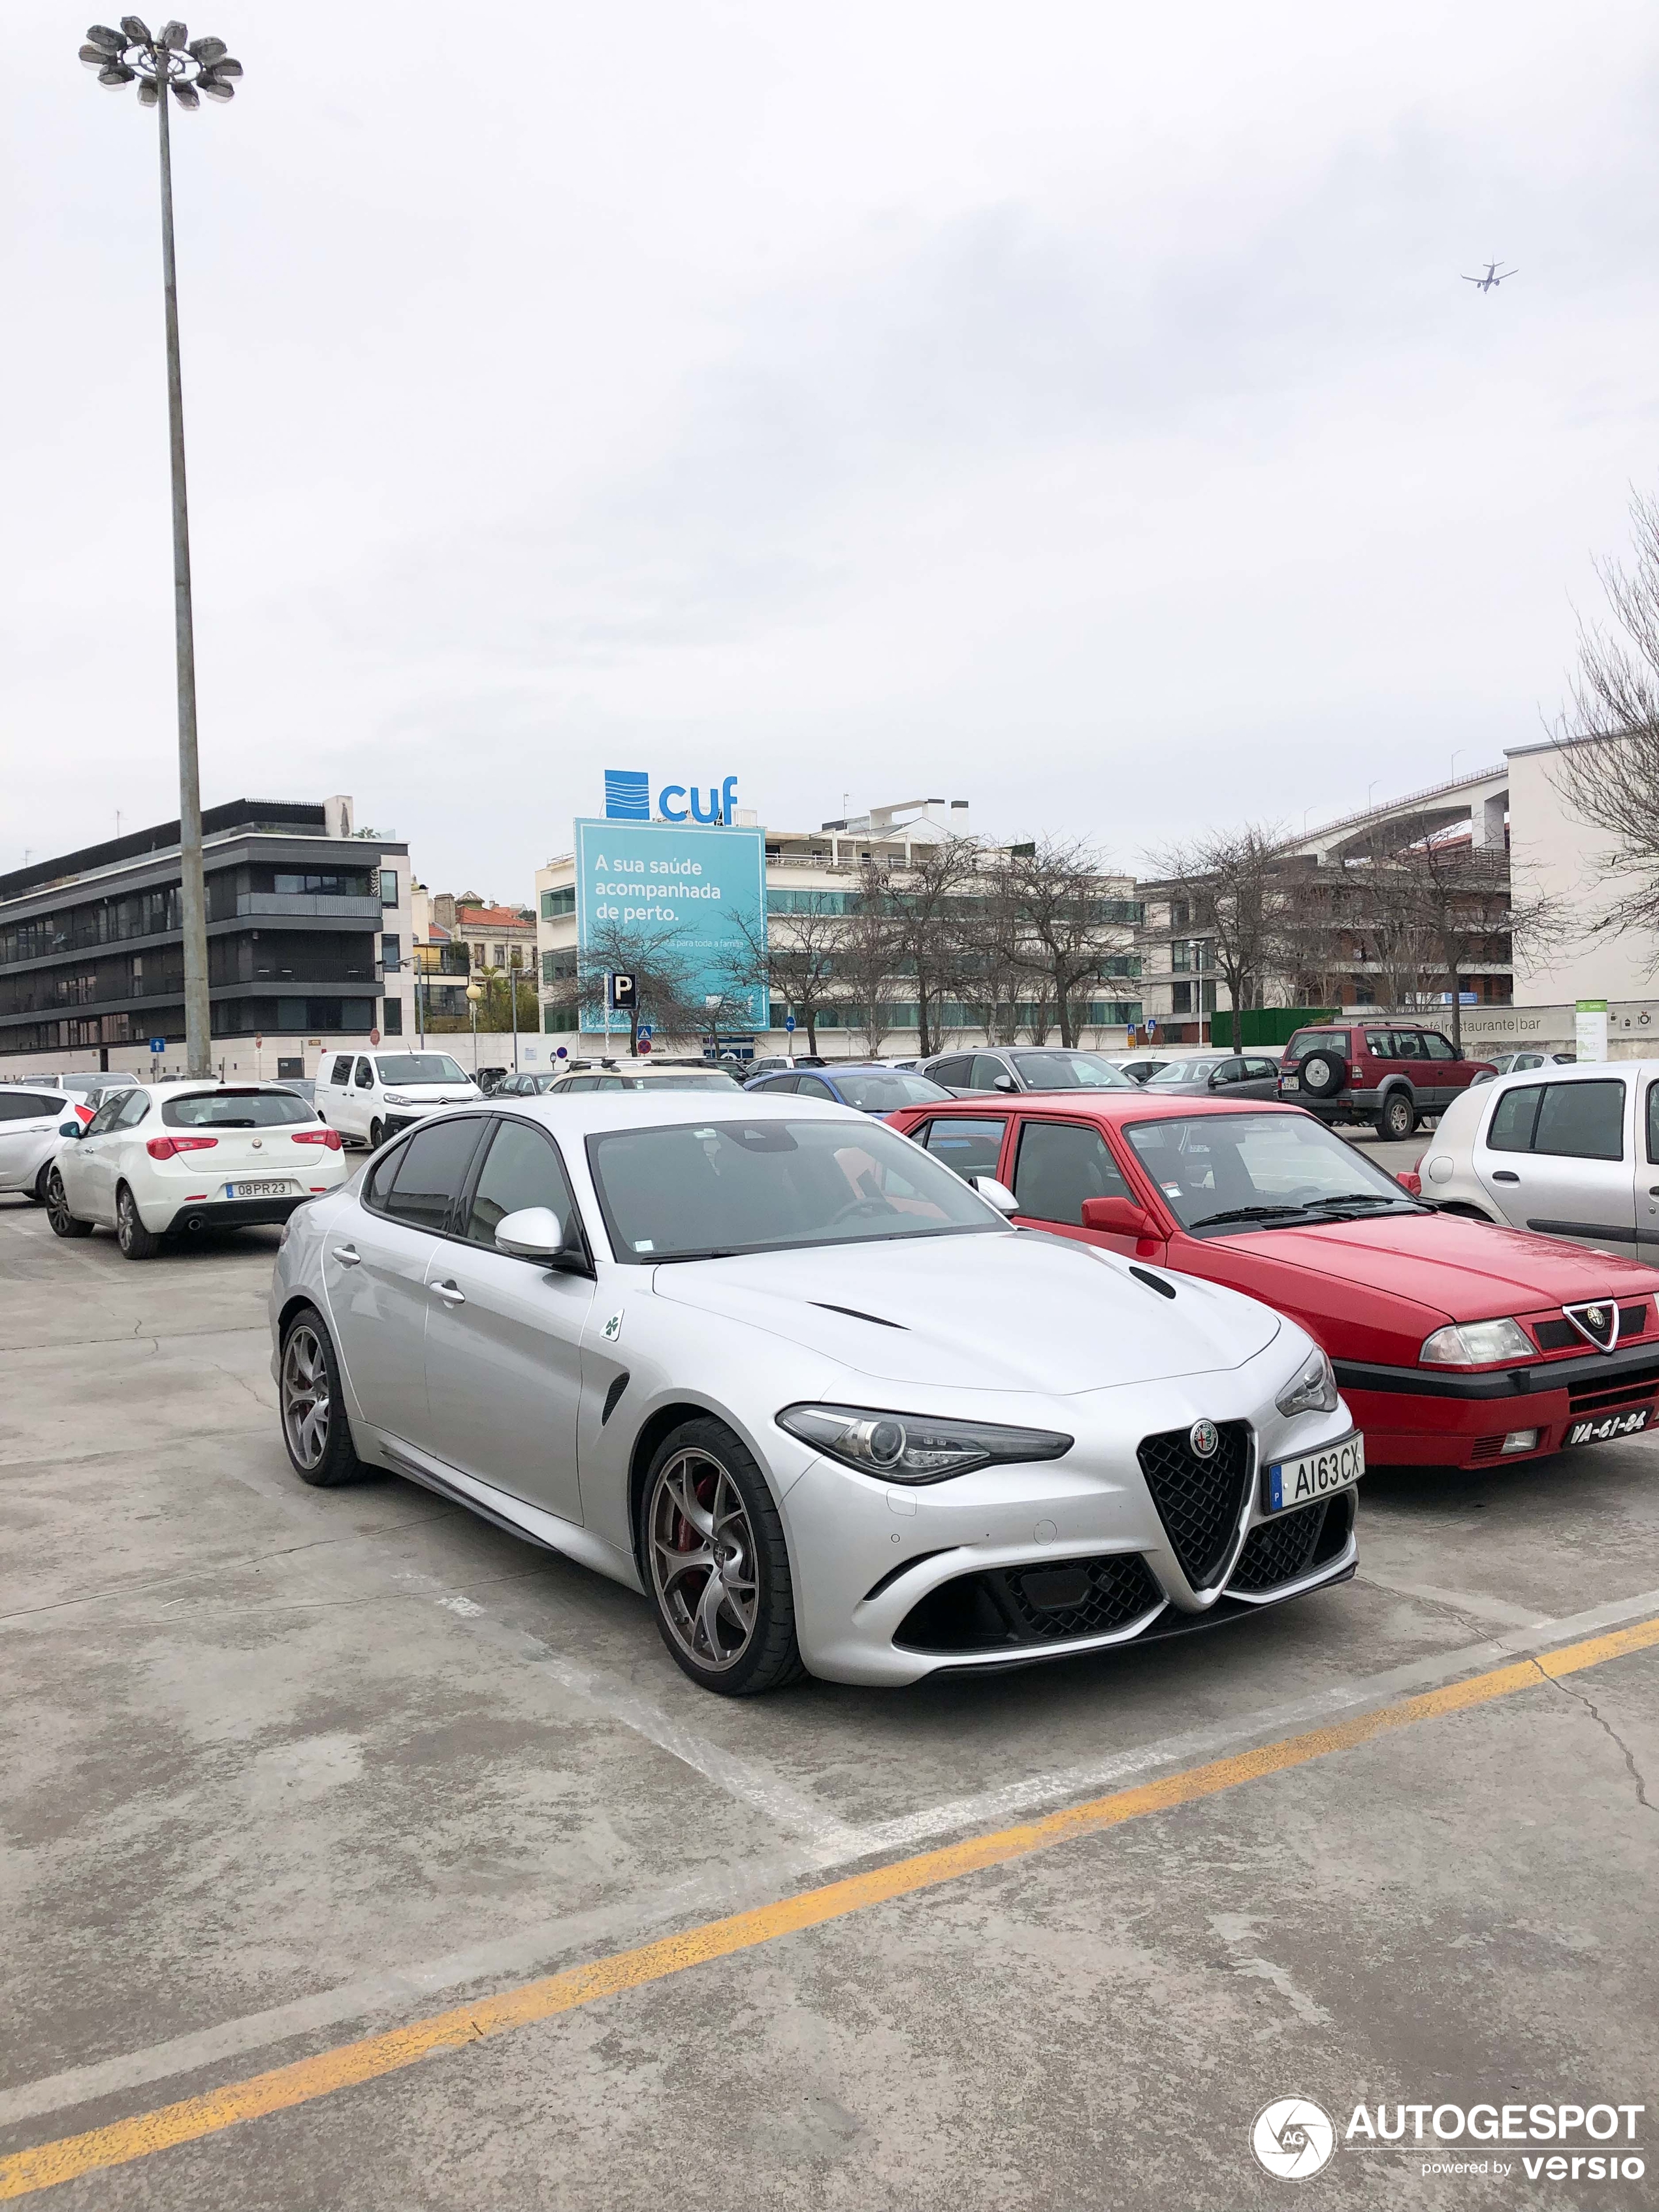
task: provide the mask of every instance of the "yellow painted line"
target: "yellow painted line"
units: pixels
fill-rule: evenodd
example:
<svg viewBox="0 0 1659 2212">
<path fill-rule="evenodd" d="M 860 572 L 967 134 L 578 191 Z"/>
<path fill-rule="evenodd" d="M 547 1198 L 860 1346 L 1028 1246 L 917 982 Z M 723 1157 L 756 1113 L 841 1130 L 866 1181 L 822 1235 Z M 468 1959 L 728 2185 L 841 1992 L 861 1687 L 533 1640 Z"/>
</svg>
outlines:
<svg viewBox="0 0 1659 2212">
<path fill-rule="evenodd" d="M 1419 1721 L 1464 1711 L 1659 1644 L 1659 1617 L 1534 1657 L 1525 1659 L 1339 1723 L 1068 1808 L 1036 1820 L 894 1863 L 580 1966 L 577 1966 L 185 2100 L 0 2159 L 0 2200 L 12 2199 L 396 2072 L 441 2051 L 546 2020 L 673 1974 L 1146 1815 L 1170 1810 L 1376 1739 Z"/>
</svg>

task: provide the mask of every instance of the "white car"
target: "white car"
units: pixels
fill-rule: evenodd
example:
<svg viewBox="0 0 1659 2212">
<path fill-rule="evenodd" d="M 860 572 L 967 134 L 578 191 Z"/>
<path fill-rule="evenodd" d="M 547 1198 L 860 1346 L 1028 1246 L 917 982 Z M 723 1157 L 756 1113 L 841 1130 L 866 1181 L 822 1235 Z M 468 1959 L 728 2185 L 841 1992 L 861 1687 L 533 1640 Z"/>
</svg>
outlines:
<svg viewBox="0 0 1659 2212">
<path fill-rule="evenodd" d="M 38 1202 L 45 1202 L 51 1164 L 60 1143 L 59 1127 L 68 1117 L 88 1119 L 75 1096 L 58 1089 L 15 1085 L 0 1083 L 0 1192 L 23 1192 Z"/>
<path fill-rule="evenodd" d="M 1445 1109 L 1418 1167 L 1422 1196 L 1443 1211 L 1586 1242 L 1648 1261 L 1659 1255 L 1659 1060 L 1541 1065 L 1468 1087 Z"/>
<path fill-rule="evenodd" d="M 84 1237 L 98 1226 L 113 1227 L 122 1252 L 134 1261 L 153 1258 L 167 1236 L 287 1221 L 297 1207 L 337 1188 L 349 1174 L 337 1133 L 324 1126 L 301 1098 L 281 1086 L 182 1080 L 130 1088 L 110 1096 L 85 1128 L 71 1115 L 64 1119 L 45 1192 L 50 1224 L 59 1237 Z"/>
<path fill-rule="evenodd" d="M 653 1093 L 507 1099 L 430 1120 L 384 1152 L 345 1189 L 295 1214 L 276 1260 L 270 1297 L 273 1364 L 285 1448 L 303 1480 L 333 1486 L 370 1467 L 392 1469 L 647 1595 L 672 1657 L 700 1686 L 726 1695 L 760 1692 L 799 1675 L 886 1685 L 1078 1653 L 1230 1619 L 1351 1576 L 1362 1445 L 1324 1354 L 1297 1325 L 1238 1292 L 1006 1221 L 1001 1186 L 976 1188 L 908 1139 L 854 1109 L 797 1098 Z"/>
<path fill-rule="evenodd" d="M 449 1054 L 440 1051 L 378 1051 L 324 1054 L 314 1085 L 314 1103 L 319 1117 L 344 1138 L 379 1149 L 382 1143 L 425 1115 L 446 1106 L 479 1100 L 483 1093 Z"/>
</svg>

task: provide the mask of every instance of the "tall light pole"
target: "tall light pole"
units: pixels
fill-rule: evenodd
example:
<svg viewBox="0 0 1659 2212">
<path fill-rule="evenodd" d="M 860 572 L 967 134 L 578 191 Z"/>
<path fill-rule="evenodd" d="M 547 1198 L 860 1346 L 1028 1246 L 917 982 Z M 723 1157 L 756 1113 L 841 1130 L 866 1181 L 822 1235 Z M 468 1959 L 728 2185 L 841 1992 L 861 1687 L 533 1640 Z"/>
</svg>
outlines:
<svg viewBox="0 0 1659 2212">
<path fill-rule="evenodd" d="M 191 1077 L 209 1077 L 212 1063 L 191 596 L 170 156 L 168 91 L 181 107 L 194 112 L 204 96 L 222 103 L 230 100 L 243 70 L 218 38 L 189 40 L 185 25 L 170 20 L 154 37 L 141 18 L 123 16 L 119 30 L 95 23 L 88 28 L 79 58 L 108 87 L 137 82 L 139 102 L 158 112 L 166 342 L 169 416 L 179 774 L 181 890 L 187 1069 Z"/>
</svg>

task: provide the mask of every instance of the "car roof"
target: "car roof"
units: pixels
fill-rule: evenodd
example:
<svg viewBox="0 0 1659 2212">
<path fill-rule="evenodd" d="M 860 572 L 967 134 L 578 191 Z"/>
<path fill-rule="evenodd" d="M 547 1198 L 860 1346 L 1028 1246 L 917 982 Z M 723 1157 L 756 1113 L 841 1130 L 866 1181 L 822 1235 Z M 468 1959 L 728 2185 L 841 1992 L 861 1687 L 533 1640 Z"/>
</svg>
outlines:
<svg viewBox="0 0 1659 2212">
<path fill-rule="evenodd" d="M 898 1110 L 932 1117 L 982 1115 L 988 1110 L 1004 1114 L 1016 1106 L 1022 1114 L 1052 1115 L 1059 1118 L 1076 1118 L 1079 1112 L 1115 1121 L 1245 1113 L 1298 1115 L 1306 1119 L 1315 1119 L 1299 1104 L 1273 1100 L 1225 1100 L 1161 1094 L 1139 1087 L 1131 1092 L 1114 1089 L 985 1095 L 922 1103 Z"/>
<path fill-rule="evenodd" d="M 1543 1066 L 1498 1074 L 1492 1083 L 1480 1086 L 1484 1094 L 1506 1085 L 1522 1085 L 1547 1073 L 1551 1082 L 1589 1079 L 1631 1072 L 1649 1075 L 1659 1075 L 1659 1057 L 1616 1060 L 1562 1062 L 1553 1060 L 1546 1051 Z M 1542 1048 L 1523 1047 L 1516 1049 L 1525 1051 Z"/>
<path fill-rule="evenodd" d="M 786 1093 L 774 1098 L 763 1093 L 736 1091 L 728 1101 L 706 1092 L 666 1091 L 656 1097 L 647 1092 L 513 1095 L 451 1109 L 453 1115 L 508 1113 L 535 1119 L 556 1133 L 597 1133 L 659 1127 L 694 1126 L 718 1118 L 749 1120 L 832 1119 L 868 1134 L 870 1118 L 860 1110 L 833 1102 Z M 422 1123 L 448 1117 L 433 1115 Z"/>
</svg>

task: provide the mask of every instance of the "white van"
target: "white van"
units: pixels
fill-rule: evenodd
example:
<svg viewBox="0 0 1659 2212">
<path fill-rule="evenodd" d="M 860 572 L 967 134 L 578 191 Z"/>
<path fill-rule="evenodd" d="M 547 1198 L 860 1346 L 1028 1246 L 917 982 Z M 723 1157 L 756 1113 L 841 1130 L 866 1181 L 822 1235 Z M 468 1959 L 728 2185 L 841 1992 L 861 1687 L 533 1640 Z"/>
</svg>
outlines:
<svg viewBox="0 0 1659 2212">
<path fill-rule="evenodd" d="M 313 1103 L 319 1117 L 346 1139 L 365 1142 L 374 1149 L 425 1114 L 450 1104 L 478 1101 L 483 1094 L 476 1084 L 447 1054 L 434 1051 L 346 1052 L 322 1055 L 315 1084 Z"/>
</svg>

